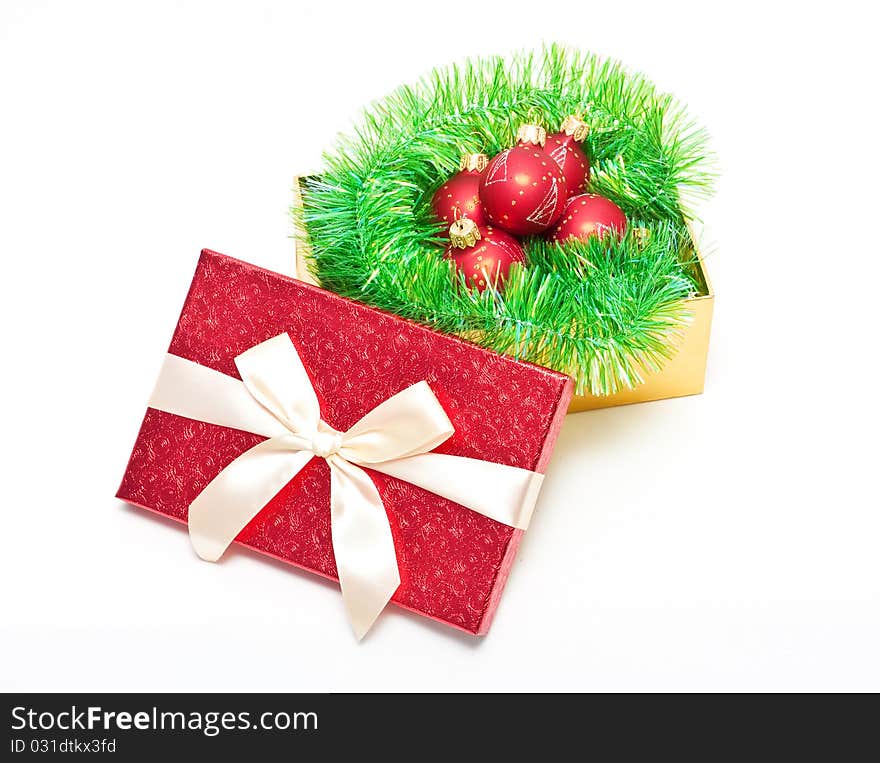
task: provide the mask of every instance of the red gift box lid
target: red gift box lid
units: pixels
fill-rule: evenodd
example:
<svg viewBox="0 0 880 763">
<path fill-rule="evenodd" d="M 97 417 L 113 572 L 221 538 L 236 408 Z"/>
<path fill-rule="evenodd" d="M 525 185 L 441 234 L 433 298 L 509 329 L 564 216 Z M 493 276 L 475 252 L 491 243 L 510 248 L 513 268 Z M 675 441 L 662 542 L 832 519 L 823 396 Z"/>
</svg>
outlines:
<svg viewBox="0 0 880 763">
<path fill-rule="evenodd" d="M 345 431 L 375 406 L 416 382 L 427 381 L 455 427 L 455 434 L 434 451 L 491 461 L 544 473 L 572 393 L 572 381 L 563 374 L 504 356 L 290 278 L 208 250 L 203 250 L 168 352 L 240 379 L 234 357 L 263 341 L 286 331 L 299 352 L 320 401 L 322 418 L 337 430 Z M 391 525 L 401 582 L 392 602 L 477 635 L 487 631 L 523 532 L 412 485 L 367 469 L 379 490 Z M 265 438 L 148 408 L 118 493 L 120 499 L 186 523 L 188 505 L 226 465 Z M 330 532 L 328 467 L 324 459 L 314 458 L 239 534 L 235 542 L 329 578 L 337 579 Z"/>
</svg>

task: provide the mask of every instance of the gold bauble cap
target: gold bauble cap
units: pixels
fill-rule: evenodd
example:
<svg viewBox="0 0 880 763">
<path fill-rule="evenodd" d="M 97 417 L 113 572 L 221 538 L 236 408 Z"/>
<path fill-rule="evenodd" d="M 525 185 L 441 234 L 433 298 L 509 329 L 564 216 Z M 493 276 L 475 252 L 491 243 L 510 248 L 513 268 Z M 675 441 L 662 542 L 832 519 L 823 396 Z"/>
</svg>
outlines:
<svg viewBox="0 0 880 763">
<path fill-rule="evenodd" d="M 546 140 L 546 131 L 544 127 L 534 124 L 523 124 L 518 129 L 516 137 L 517 142 L 533 144 L 544 147 Z"/>
<path fill-rule="evenodd" d="M 561 127 L 561 131 L 570 136 L 577 142 L 581 142 L 588 136 L 590 129 L 590 125 L 575 115 L 569 115 L 563 121 Z"/>
<path fill-rule="evenodd" d="M 450 241 L 453 247 L 461 249 L 473 246 L 482 237 L 475 222 L 469 218 L 463 217 L 453 222 L 449 229 L 449 235 Z"/>
<path fill-rule="evenodd" d="M 460 162 L 460 171 L 470 171 L 483 172 L 488 164 L 489 159 L 488 155 L 481 153 L 470 153 L 462 155 Z"/>
</svg>

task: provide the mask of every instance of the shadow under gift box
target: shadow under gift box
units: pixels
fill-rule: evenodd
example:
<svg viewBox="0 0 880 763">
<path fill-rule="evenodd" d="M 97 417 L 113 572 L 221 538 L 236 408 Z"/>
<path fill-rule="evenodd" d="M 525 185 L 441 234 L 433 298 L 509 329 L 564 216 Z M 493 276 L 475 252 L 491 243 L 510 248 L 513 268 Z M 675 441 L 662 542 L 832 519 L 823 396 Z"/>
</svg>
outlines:
<svg viewBox="0 0 880 763">
<path fill-rule="evenodd" d="M 626 389 L 611 395 L 576 394 L 572 398 L 568 411 L 570 413 L 703 393 L 715 296 L 711 286 L 702 256 L 692 235 L 692 244 L 694 255 L 693 275 L 699 287 L 699 292 L 684 300 L 691 322 L 684 328 L 675 348 L 675 353 L 657 373 L 643 372 L 645 382 L 632 389 Z M 310 252 L 307 231 L 296 230 L 296 270 L 298 278 L 317 286 L 317 282 L 308 269 L 306 259 Z M 301 202 L 301 187 L 317 176 L 308 175 L 294 177 L 294 194 L 297 207 Z"/>
<path fill-rule="evenodd" d="M 346 431 L 374 407 L 418 381 L 427 380 L 456 431 L 433 452 L 475 458 L 544 473 L 571 397 L 572 380 L 561 373 L 515 360 L 282 275 L 205 249 L 201 256 L 168 352 L 239 379 L 234 357 L 271 337 L 287 332 L 299 352 L 319 400 L 322 418 L 337 430 Z M 477 635 L 487 632 L 523 532 L 406 482 L 366 469 L 379 491 L 391 528 L 402 583 L 391 600 L 403 607 Z M 261 436 L 148 408 L 118 493 L 119 499 L 186 523 L 190 503 L 233 460 L 265 439 Z M 327 462 L 315 456 L 238 535 L 235 542 L 328 578 L 337 579 L 330 524 L 330 477 Z"/>
</svg>

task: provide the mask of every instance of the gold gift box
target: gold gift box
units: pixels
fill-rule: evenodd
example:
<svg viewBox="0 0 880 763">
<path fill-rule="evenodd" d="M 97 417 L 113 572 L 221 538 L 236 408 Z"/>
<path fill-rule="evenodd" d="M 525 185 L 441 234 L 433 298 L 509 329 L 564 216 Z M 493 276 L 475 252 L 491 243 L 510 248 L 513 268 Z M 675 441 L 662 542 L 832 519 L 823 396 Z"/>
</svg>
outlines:
<svg viewBox="0 0 880 763">
<path fill-rule="evenodd" d="M 645 381 L 634 389 L 620 391 L 612 395 L 602 396 L 587 394 L 573 396 L 568 412 L 572 413 L 602 408 L 698 394 L 703 392 L 714 303 L 714 292 L 707 274 L 703 258 L 694 240 L 696 281 L 701 285 L 700 292 L 684 300 L 692 320 L 682 331 L 674 356 L 666 362 L 659 372 L 645 374 Z M 307 236 L 301 231 L 296 231 L 296 269 L 297 277 L 307 282 L 318 285 L 307 269 L 306 261 L 309 251 Z M 299 207 L 301 199 L 301 181 L 307 181 L 309 176 L 299 176 L 294 179 L 295 204 Z"/>
</svg>

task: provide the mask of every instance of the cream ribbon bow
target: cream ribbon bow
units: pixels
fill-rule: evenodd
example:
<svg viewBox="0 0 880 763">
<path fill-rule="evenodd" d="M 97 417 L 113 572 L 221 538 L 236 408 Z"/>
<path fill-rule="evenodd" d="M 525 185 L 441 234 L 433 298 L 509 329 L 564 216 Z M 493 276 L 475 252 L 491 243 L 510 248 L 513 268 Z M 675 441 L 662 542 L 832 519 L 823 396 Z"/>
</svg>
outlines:
<svg viewBox="0 0 880 763">
<path fill-rule="evenodd" d="M 283 333 L 240 354 L 235 360 L 242 381 L 169 353 L 149 403 L 155 409 L 268 437 L 227 465 L 190 504 L 188 518 L 190 538 L 199 557 L 215 562 L 256 514 L 315 456 L 325 459 L 330 469 L 332 542 L 345 609 L 358 639 L 364 636 L 400 584 L 391 530 L 378 490 L 361 465 L 411 483 L 513 527 L 526 529 L 544 476 L 524 469 L 486 461 L 429 452 L 451 436 L 455 429 L 427 383 L 423 380 L 392 396 L 364 416 L 346 432 L 338 432 L 321 419 L 319 403 L 303 363 L 288 335 Z"/>
</svg>

